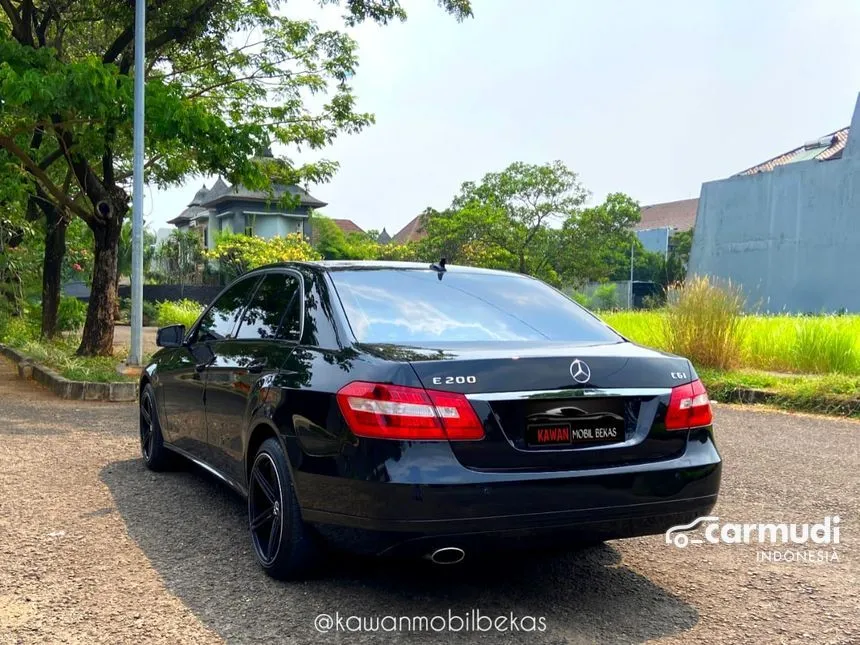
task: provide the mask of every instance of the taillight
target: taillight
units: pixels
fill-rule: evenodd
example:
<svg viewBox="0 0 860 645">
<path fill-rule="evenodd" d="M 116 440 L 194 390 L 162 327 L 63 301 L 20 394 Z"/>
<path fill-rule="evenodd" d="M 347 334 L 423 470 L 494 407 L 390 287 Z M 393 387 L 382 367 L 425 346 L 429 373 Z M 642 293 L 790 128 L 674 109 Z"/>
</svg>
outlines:
<svg viewBox="0 0 860 645">
<path fill-rule="evenodd" d="M 337 397 L 338 404 L 347 423 L 354 434 L 365 437 L 406 440 L 476 440 L 484 437 L 483 427 L 470 403 L 463 394 L 430 390 L 421 388 L 355 381 L 338 390 Z"/>
<path fill-rule="evenodd" d="M 671 394 L 668 410 L 666 415 L 665 426 L 667 430 L 683 430 L 710 425 L 713 418 L 710 402 L 706 391 L 701 381 L 697 379 L 691 383 L 673 388 Z"/>
</svg>

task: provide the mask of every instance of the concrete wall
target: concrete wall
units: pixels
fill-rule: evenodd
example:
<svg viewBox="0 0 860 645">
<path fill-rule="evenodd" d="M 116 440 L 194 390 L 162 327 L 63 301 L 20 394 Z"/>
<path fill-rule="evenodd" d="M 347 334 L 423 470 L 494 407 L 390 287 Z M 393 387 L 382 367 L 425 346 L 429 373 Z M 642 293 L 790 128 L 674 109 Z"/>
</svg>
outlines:
<svg viewBox="0 0 860 645">
<path fill-rule="evenodd" d="M 744 288 L 750 309 L 760 308 L 765 311 L 816 312 L 841 310 L 860 311 L 860 140 L 860 103 L 859 99 L 843 159 L 824 161 L 811 160 L 781 166 L 772 171 L 749 176 L 739 176 L 703 184 L 688 274 L 708 275 L 731 280 Z"/>
<path fill-rule="evenodd" d="M 207 306 L 220 292 L 224 287 L 215 285 L 153 285 L 143 284 L 143 300 L 149 302 L 157 302 L 169 300 L 178 300 L 186 298 Z M 118 290 L 120 298 L 130 298 L 130 285 L 121 285 Z M 89 294 L 89 289 L 87 289 L 87 299 Z"/>
</svg>

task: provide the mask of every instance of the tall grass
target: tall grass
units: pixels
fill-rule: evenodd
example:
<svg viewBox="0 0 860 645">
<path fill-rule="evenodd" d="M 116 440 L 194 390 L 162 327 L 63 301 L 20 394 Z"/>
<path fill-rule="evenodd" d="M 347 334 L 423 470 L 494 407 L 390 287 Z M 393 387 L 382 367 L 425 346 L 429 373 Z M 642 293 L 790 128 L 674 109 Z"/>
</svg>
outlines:
<svg viewBox="0 0 860 645">
<path fill-rule="evenodd" d="M 834 317 L 829 320 L 817 318 L 809 319 L 797 327 L 797 333 L 792 353 L 796 370 L 813 373 L 830 372 L 850 373 L 860 370 L 860 350 L 857 343 L 858 337 L 849 324 Z"/>
<path fill-rule="evenodd" d="M 660 311 L 643 311 L 624 311 L 599 313 L 601 318 L 620 333 L 629 339 L 639 344 L 656 348 L 665 348 L 666 344 L 663 329 L 664 312 Z"/>
<path fill-rule="evenodd" d="M 811 316 L 789 315 L 750 315 L 743 318 L 743 342 L 738 367 L 748 368 L 772 372 L 825 374 L 829 373 L 860 374 L 860 315 L 831 315 Z M 602 314 L 606 322 L 635 342 L 660 349 L 672 351 L 663 335 L 664 325 L 669 313 L 665 310 L 655 311 L 618 312 Z"/>
<path fill-rule="evenodd" d="M 666 314 L 663 320 L 663 330 L 667 351 L 686 356 L 697 366 L 726 370 L 738 366 L 741 362 L 746 331 L 743 315 L 745 300 L 740 289 L 728 282 L 724 286 L 713 283 L 706 277 L 695 277 L 669 289 Z"/>
</svg>

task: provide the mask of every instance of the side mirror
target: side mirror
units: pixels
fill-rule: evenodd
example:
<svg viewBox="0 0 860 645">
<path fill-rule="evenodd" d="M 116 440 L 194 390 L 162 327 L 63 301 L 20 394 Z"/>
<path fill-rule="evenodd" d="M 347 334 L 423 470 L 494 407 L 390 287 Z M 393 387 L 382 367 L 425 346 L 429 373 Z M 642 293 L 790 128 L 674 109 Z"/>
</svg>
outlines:
<svg viewBox="0 0 860 645">
<path fill-rule="evenodd" d="M 185 335 L 185 326 L 181 324 L 177 324 L 164 327 L 157 330 L 156 339 L 156 344 L 158 347 L 173 348 L 182 346 Z"/>
</svg>

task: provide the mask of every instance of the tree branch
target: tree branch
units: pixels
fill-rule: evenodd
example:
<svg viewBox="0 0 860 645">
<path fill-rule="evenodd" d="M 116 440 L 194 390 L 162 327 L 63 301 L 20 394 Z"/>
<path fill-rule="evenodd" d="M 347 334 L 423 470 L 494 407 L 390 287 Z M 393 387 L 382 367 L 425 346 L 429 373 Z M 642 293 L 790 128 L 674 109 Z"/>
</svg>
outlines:
<svg viewBox="0 0 860 645">
<path fill-rule="evenodd" d="M 174 41 L 178 41 L 189 32 L 190 28 L 203 18 L 209 11 L 217 5 L 219 0 L 205 0 L 189 13 L 184 20 L 179 21 L 159 35 L 146 42 L 146 50 L 154 52 L 164 45 Z"/>
<path fill-rule="evenodd" d="M 46 172 L 42 169 L 31 159 L 27 153 L 18 146 L 12 138 L 4 135 L 0 135 L 0 145 L 4 148 L 11 154 L 19 159 L 30 174 L 37 179 L 44 188 L 59 204 L 63 204 L 76 214 L 86 220 L 91 217 L 90 213 L 71 201 L 66 194 L 55 185 L 48 176 Z"/>
<path fill-rule="evenodd" d="M 41 169 L 46 170 L 56 161 L 63 156 L 63 152 L 59 147 L 44 157 L 38 164 Z"/>
<path fill-rule="evenodd" d="M 106 51 L 102 58 L 102 62 L 105 64 L 113 63 L 125 50 L 129 46 L 133 40 L 134 32 L 134 23 L 126 27 L 114 41 Z"/>
<path fill-rule="evenodd" d="M 18 42 L 23 42 L 24 36 L 22 29 L 22 21 L 19 14 L 9 0 L 0 0 L 0 5 L 8 17 L 12 27 L 12 32 Z"/>
</svg>

